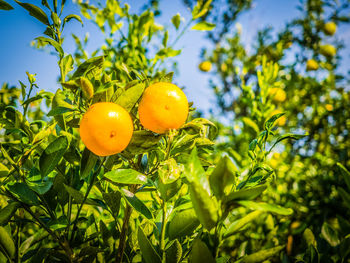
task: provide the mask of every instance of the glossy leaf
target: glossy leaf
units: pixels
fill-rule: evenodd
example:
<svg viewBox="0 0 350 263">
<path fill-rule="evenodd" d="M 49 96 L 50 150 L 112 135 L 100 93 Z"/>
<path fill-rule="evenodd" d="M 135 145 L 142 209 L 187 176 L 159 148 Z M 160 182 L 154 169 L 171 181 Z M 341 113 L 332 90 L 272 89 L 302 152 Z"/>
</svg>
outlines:
<svg viewBox="0 0 350 263">
<path fill-rule="evenodd" d="M 62 59 L 64 56 L 64 52 L 60 44 L 56 41 L 52 39 L 44 37 L 38 37 L 34 39 L 38 40 L 37 41 L 49 43 L 50 45 L 54 47 L 59 54 Z"/>
<path fill-rule="evenodd" d="M 144 233 L 142 228 L 139 225 L 137 235 L 138 241 L 142 254 L 142 256 L 145 262 L 148 263 L 162 263 L 162 261 L 160 257 L 157 253 L 149 240 Z"/>
<path fill-rule="evenodd" d="M 128 203 L 138 212 L 146 218 L 149 219 L 153 219 L 153 215 L 152 214 L 145 204 L 139 199 L 131 192 L 125 189 L 122 189 L 122 192 L 123 196 Z"/>
<path fill-rule="evenodd" d="M 72 55 L 71 56 L 70 54 L 66 56 L 59 61 L 59 65 L 61 69 L 63 77 L 64 76 L 66 76 L 69 72 L 73 70 L 73 67 L 74 63 Z M 65 82 L 65 79 L 63 79 L 62 82 Z"/>
<path fill-rule="evenodd" d="M 303 138 L 307 136 L 308 135 L 301 135 L 289 133 L 282 135 L 278 137 L 270 149 L 269 152 L 271 152 L 271 151 L 276 145 L 277 144 L 282 141 L 287 139 L 291 139 L 298 140 Z"/>
<path fill-rule="evenodd" d="M 181 259 L 182 255 L 182 247 L 180 243 L 176 238 L 166 250 L 166 263 L 179 263 Z"/>
<path fill-rule="evenodd" d="M 40 170 L 42 177 L 44 177 L 54 170 L 59 163 L 67 149 L 68 149 L 68 141 L 66 137 L 64 136 L 60 136 L 48 145 L 40 157 L 39 164 Z"/>
<path fill-rule="evenodd" d="M 288 216 L 286 215 L 291 215 L 293 212 L 294 211 L 290 208 L 284 208 L 278 205 L 275 205 L 261 202 L 247 201 L 237 201 L 237 203 L 250 209 L 257 210 L 265 211 L 270 212 L 276 214 L 283 215 Z"/>
<path fill-rule="evenodd" d="M 284 113 L 279 113 L 274 115 L 266 121 L 265 125 L 265 129 L 267 130 L 271 129 L 271 126 L 272 128 L 274 124 L 276 120 L 277 120 L 286 114 Z"/>
<path fill-rule="evenodd" d="M 145 184 L 147 181 L 147 177 L 139 172 L 135 170 L 131 169 L 118 169 L 105 173 L 104 176 L 105 177 L 115 183 L 126 184 Z"/>
<path fill-rule="evenodd" d="M 191 200 L 193 204 L 193 207 L 200 222 L 206 230 L 210 230 L 216 225 L 218 218 L 218 213 L 217 209 L 218 209 L 217 205 L 209 195 L 207 191 L 202 187 L 202 185 L 197 182 L 192 182 L 189 186 Z"/>
<path fill-rule="evenodd" d="M 228 202 L 236 200 L 250 200 L 254 199 L 260 195 L 260 194 L 266 190 L 267 186 L 265 185 L 260 185 L 260 186 L 244 189 L 238 191 L 232 192 L 225 198 L 225 202 Z"/>
<path fill-rule="evenodd" d="M 104 59 L 103 55 L 98 57 L 94 57 L 87 60 L 80 65 L 74 73 L 72 77 L 72 79 L 74 79 L 82 76 L 87 74 L 90 71 L 96 68 L 100 68 L 99 69 L 103 67 Z"/>
<path fill-rule="evenodd" d="M 8 221 L 9 221 L 20 206 L 20 203 L 16 202 L 12 202 L 0 210 L 0 225 L 3 225 L 8 223 Z"/>
<path fill-rule="evenodd" d="M 29 205 L 39 205 L 40 203 L 38 198 L 34 191 L 29 188 L 25 183 L 15 183 L 13 184 L 8 186 L 9 191 L 13 194 L 21 201 Z"/>
<path fill-rule="evenodd" d="M 14 242 L 12 238 L 5 228 L 0 226 L 0 246 L 9 257 L 9 258 L 13 258 L 16 250 Z"/>
<path fill-rule="evenodd" d="M 103 198 L 106 204 L 110 209 L 114 218 L 118 218 L 117 217 L 119 213 L 121 196 L 120 192 L 113 192 L 109 193 L 101 193 L 103 194 Z"/>
<path fill-rule="evenodd" d="M 177 211 L 175 215 L 170 222 L 168 226 L 168 231 L 169 239 L 171 240 L 173 239 L 191 235 L 196 228 L 197 228 L 200 223 L 198 219 L 194 210 L 192 209 L 185 209 L 187 210 Z"/>
<path fill-rule="evenodd" d="M 74 19 L 81 23 L 83 27 L 83 22 L 80 16 L 75 14 L 69 14 L 71 15 L 67 15 L 64 19 L 63 25 L 64 24 L 68 22 L 72 19 Z"/>
<path fill-rule="evenodd" d="M 36 18 L 43 23 L 47 25 L 50 25 L 49 20 L 45 12 L 40 8 L 39 7 L 29 3 L 23 3 L 17 0 L 15 0 L 16 3 L 20 5 L 28 11 L 30 15 Z"/>
<path fill-rule="evenodd" d="M 228 156 L 224 155 L 226 156 L 221 157 L 216 167 L 209 177 L 209 180 L 211 188 L 215 196 L 221 198 L 226 195 L 231 191 L 233 186 L 235 183 L 237 169 L 233 163 Z"/>
<path fill-rule="evenodd" d="M 115 102 L 115 103 L 120 105 L 121 106 L 129 112 L 130 112 L 135 105 L 141 97 L 143 93 L 145 86 L 145 84 L 144 83 L 140 83 L 136 85 L 131 87 L 124 92 L 119 96 Z"/>
<path fill-rule="evenodd" d="M 82 156 L 80 166 L 80 174 L 82 178 L 86 178 L 93 170 L 98 160 L 98 157 L 86 148 L 85 148 L 82 154 Z"/>
<path fill-rule="evenodd" d="M 261 211 L 254 211 L 237 220 L 231 223 L 228 227 L 224 234 L 224 237 L 228 237 L 236 233 L 252 221 L 258 217 L 264 212 Z"/>
</svg>

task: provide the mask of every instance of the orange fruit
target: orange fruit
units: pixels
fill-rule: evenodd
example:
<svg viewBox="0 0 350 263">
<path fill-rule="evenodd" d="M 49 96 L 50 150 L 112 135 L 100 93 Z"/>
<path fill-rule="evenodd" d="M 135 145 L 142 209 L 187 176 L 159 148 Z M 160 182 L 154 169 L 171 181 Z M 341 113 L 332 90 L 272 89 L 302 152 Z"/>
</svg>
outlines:
<svg viewBox="0 0 350 263">
<path fill-rule="evenodd" d="M 83 116 L 81 121 L 79 130 L 81 139 L 85 145 L 90 151 L 99 156 L 107 156 L 122 152 L 127 147 L 131 139 L 133 132 L 133 122 L 128 112 L 123 108 L 115 103 L 107 102 L 102 102 L 93 104 Z"/>
<path fill-rule="evenodd" d="M 157 133 L 165 133 L 171 129 L 178 129 L 184 124 L 187 118 L 189 109 L 187 97 L 181 89 L 172 83 L 163 82 L 159 82 L 151 85 L 145 90 L 139 105 L 138 112 L 140 121 L 143 127 Z"/>
<path fill-rule="evenodd" d="M 334 35 L 337 29 L 337 27 L 336 23 L 332 22 L 328 22 L 324 24 L 323 30 L 326 35 L 330 35 L 330 36 Z"/>
<path fill-rule="evenodd" d="M 199 69 L 204 72 L 207 72 L 211 70 L 212 66 L 211 62 L 207 61 L 204 61 L 199 64 Z"/>
<path fill-rule="evenodd" d="M 279 88 L 271 88 L 268 93 L 271 97 L 272 97 L 273 101 L 278 102 L 282 102 L 286 100 L 286 93 L 283 89 Z"/>
<path fill-rule="evenodd" d="M 320 46 L 320 53 L 325 56 L 327 57 L 331 57 L 335 56 L 337 51 L 335 47 L 333 45 L 329 44 L 325 44 L 325 45 Z"/>
<path fill-rule="evenodd" d="M 306 64 L 306 70 L 309 71 L 313 71 L 318 69 L 319 67 L 318 62 L 313 59 L 309 59 Z"/>
<path fill-rule="evenodd" d="M 284 114 L 283 116 L 278 119 L 277 119 L 275 123 L 280 126 L 284 126 L 286 123 L 286 118 Z M 270 117 L 272 117 L 272 116 L 277 114 L 282 113 L 282 111 L 278 109 L 273 110 L 270 114 Z"/>
</svg>

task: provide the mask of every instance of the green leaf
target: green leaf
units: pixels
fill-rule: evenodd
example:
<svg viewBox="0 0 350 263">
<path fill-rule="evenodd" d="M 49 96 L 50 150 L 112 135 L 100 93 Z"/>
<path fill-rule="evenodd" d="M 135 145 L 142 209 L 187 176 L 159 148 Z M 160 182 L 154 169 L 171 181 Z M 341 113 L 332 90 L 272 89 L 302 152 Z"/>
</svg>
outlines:
<svg viewBox="0 0 350 263">
<path fill-rule="evenodd" d="M 115 103 L 120 105 L 121 106 L 129 112 L 130 112 L 141 97 L 145 88 L 145 84 L 144 83 L 140 83 L 136 85 L 131 87 L 125 91 L 119 96 L 115 102 Z"/>
<path fill-rule="evenodd" d="M 145 262 L 148 263 L 162 263 L 162 261 L 160 257 L 157 253 L 149 240 L 144 233 L 142 228 L 139 225 L 137 235 L 138 241 L 142 254 L 142 256 Z"/>
<path fill-rule="evenodd" d="M 103 198 L 106 204 L 110 209 L 114 218 L 118 218 L 117 217 L 119 213 L 121 196 L 120 192 L 113 192 L 109 193 L 101 193 L 103 194 Z"/>
<path fill-rule="evenodd" d="M 157 52 L 156 57 L 161 59 L 173 57 L 178 56 L 181 52 L 181 50 L 175 50 L 170 47 L 169 47 L 161 49 Z"/>
<path fill-rule="evenodd" d="M 250 200 L 254 199 L 259 196 L 262 192 L 266 190 L 267 186 L 265 185 L 259 185 L 261 186 L 254 187 L 233 192 L 228 195 L 225 199 L 225 201 L 226 203 L 231 201 L 238 200 Z"/>
<path fill-rule="evenodd" d="M 202 21 L 198 23 L 191 28 L 193 30 L 205 31 L 209 31 L 213 30 L 216 26 L 217 25 L 204 21 Z"/>
<path fill-rule="evenodd" d="M 172 241 L 166 250 L 166 263 L 179 263 L 181 259 L 182 255 L 182 247 L 179 241 L 177 239 L 173 241 Z"/>
<path fill-rule="evenodd" d="M 310 246 L 310 245 L 316 247 L 317 247 L 317 242 L 313 233 L 309 228 L 306 228 L 303 234 L 303 238 L 305 239 L 307 245 Z"/>
<path fill-rule="evenodd" d="M 2 0 L 0 0 L 0 10 L 12 10 L 13 8 L 11 5 L 6 2 Z"/>
<path fill-rule="evenodd" d="M 56 41 L 55 40 L 44 37 L 38 37 L 34 39 L 41 42 L 46 42 L 48 43 L 55 48 L 55 49 L 59 54 L 62 59 L 64 56 L 64 52 L 60 44 Z"/>
<path fill-rule="evenodd" d="M 135 170 L 131 169 L 117 169 L 119 170 L 115 170 L 105 173 L 104 176 L 105 177 L 110 180 L 116 183 L 125 184 L 145 184 L 147 181 L 147 177 L 141 173 Z"/>
<path fill-rule="evenodd" d="M 64 136 L 60 136 L 48 145 L 40 157 L 39 164 L 40 170 L 42 177 L 44 177 L 54 170 L 62 158 L 64 154 L 68 148 L 68 141 L 66 137 Z"/>
<path fill-rule="evenodd" d="M 70 186 L 64 184 L 64 187 L 65 189 L 68 193 L 77 203 L 82 204 L 84 200 L 84 196 L 86 196 L 81 192 L 75 189 Z M 92 200 L 87 198 L 85 202 L 85 204 L 92 205 L 97 205 L 97 203 Z"/>
<path fill-rule="evenodd" d="M 192 245 L 191 260 L 192 263 L 204 263 L 202 262 L 210 263 L 214 263 L 216 262 L 213 256 L 205 243 L 198 238 L 197 238 L 193 241 Z"/>
<path fill-rule="evenodd" d="M 12 238 L 5 228 L 0 226 L 0 247 L 4 249 L 2 250 L 7 254 L 9 258 L 14 258 L 15 252 L 16 250 L 14 242 Z"/>
<path fill-rule="evenodd" d="M 283 140 L 290 139 L 298 140 L 303 138 L 309 135 L 300 135 L 289 133 L 279 136 L 270 149 L 269 152 L 271 152 L 271 151 L 275 146 L 276 145 Z"/>
<path fill-rule="evenodd" d="M 350 192 L 350 173 L 341 163 L 337 163 L 338 168 L 340 169 L 341 173 L 343 176 L 348 189 Z"/>
<path fill-rule="evenodd" d="M 258 217 L 264 212 L 261 211 L 254 211 L 237 220 L 231 223 L 228 227 L 224 234 L 224 236 L 225 238 L 230 236 L 236 233 L 252 221 Z"/>
<path fill-rule="evenodd" d="M 255 121 L 254 121 L 251 119 L 247 117 L 243 117 L 242 120 L 245 125 L 253 129 L 256 133 L 257 134 L 259 134 L 260 129 L 259 128 Z"/>
<path fill-rule="evenodd" d="M 285 115 L 285 113 L 279 113 L 272 116 L 272 117 L 267 120 L 265 124 L 265 128 L 266 130 L 270 130 L 276 120 Z"/>
<path fill-rule="evenodd" d="M 244 257 L 241 259 L 235 262 L 236 263 L 240 262 L 241 263 L 255 263 L 262 262 L 273 256 L 274 256 L 286 247 L 283 244 L 282 246 L 278 246 L 273 248 L 262 250 Z"/>
<path fill-rule="evenodd" d="M 8 223 L 8 221 L 9 221 L 20 206 L 20 203 L 16 202 L 11 202 L 5 207 L 0 210 L 0 225 L 4 225 Z"/>
<path fill-rule="evenodd" d="M 228 156 L 224 155 L 226 156 L 221 157 L 216 167 L 209 177 L 209 180 L 211 188 L 215 196 L 221 198 L 225 195 L 226 195 L 231 191 L 233 186 L 235 183 L 237 169 L 233 163 Z"/>
<path fill-rule="evenodd" d="M 74 19 L 81 23 L 83 27 L 83 22 L 80 16 L 75 14 L 69 14 L 71 15 L 67 15 L 64 19 L 63 26 L 72 19 Z"/>
<path fill-rule="evenodd" d="M 130 142 L 126 149 L 126 151 L 130 152 L 130 153 L 135 155 L 137 154 L 149 152 L 150 150 L 155 148 L 156 145 L 157 147 L 159 140 L 163 137 L 159 135 L 155 135 L 153 132 L 142 130 L 139 131 L 134 131 Z"/>
<path fill-rule="evenodd" d="M 203 5 L 203 1 L 201 0 L 197 0 L 197 3 L 192 12 L 192 19 L 194 20 L 203 16 L 209 11 L 210 5 L 212 1 L 213 0 L 206 0 Z"/>
<path fill-rule="evenodd" d="M 34 191 L 29 188 L 25 183 L 15 183 L 11 185 L 9 185 L 7 186 L 10 192 L 16 196 L 19 200 L 27 204 L 32 205 L 39 205 L 40 203 L 37 196 Z"/>
<path fill-rule="evenodd" d="M 340 195 L 344 202 L 345 206 L 349 207 L 347 208 L 350 209 L 350 194 L 343 189 L 342 187 L 338 187 L 337 189 Z"/>
<path fill-rule="evenodd" d="M 87 74 L 89 72 L 96 69 L 102 69 L 103 67 L 104 60 L 104 56 L 100 56 L 98 57 L 94 57 L 87 60 L 79 66 L 72 76 L 72 79 L 74 79 L 82 76 Z"/>
<path fill-rule="evenodd" d="M 149 219 L 153 219 L 153 215 L 152 214 L 145 204 L 140 200 L 131 192 L 125 189 L 122 189 L 121 192 L 126 201 L 137 211 L 146 218 Z"/>
<path fill-rule="evenodd" d="M 278 205 L 275 205 L 261 202 L 247 201 L 237 201 L 237 203 L 250 209 L 257 210 L 265 211 L 270 212 L 281 215 L 286 215 L 284 216 L 291 215 L 293 212 L 294 211 L 290 208 L 284 208 Z"/>
<path fill-rule="evenodd" d="M 322 226 L 321 233 L 322 237 L 333 247 L 334 247 L 340 244 L 340 240 L 337 231 L 331 227 L 328 223 L 324 222 Z"/>
<path fill-rule="evenodd" d="M 178 13 L 172 17 L 171 21 L 174 26 L 175 26 L 176 30 L 178 30 L 180 25 L 181 19 L 181 17 L 179 13 Z"/>
<path fill-rule="evenodd" d="M 36 6 L 32 4 L 26 3 L 21 3 L 20 1 L 16 0 L 15 1 L 16 3 L 20 5 L 28 11 L 30 15 L 36 18 L 40 21 L 46 25 L 50 25 L 49 20 L 47 16 L 43 10 Z"/>
<path fill-rule="evenodd" d="M 4 164 L 0 163 L 0 179 L 1 177 L 5 177 L 9 174 L 9 170 Z"/>
<path fill-rule="evenodd" d="M 206 230 L 210 230 L 216 225 L 218 218 L 218 214 L 217 205 L 214 201 L 209 195 L 207 191 L 202 187 L 202 185 L 197 182 L 192 182 L 189 186 L 190 195 L 192 203 L 193 203 L 193 207 L 200 222 Z"/>
<path fill-rule="evenodd" d="M 73 66 L 74 62 L 72 55 L 68 54 L 70 55 L 68 55 L 64 57 L 59 61 L 59 65 L 62 71 L 62 75 L 65 77 L 69 72 L 73 70 Z M 63 82 L 65 82 L 65 79 L 60 80 Z"/>
<path fill-rule="evenodd" d="M 176 238 L 178 238 L 191 235 L 196 228 L 197 228 L 200 223 L 198 219 L 194 210 L 195 209 L 185 209 L 187 210 L 177 211 L 175 215 L 170 222 L 168 226 L 168 231 L 169 239 L 172 240 Z"/>
<path fill-rule="evenodd" d="M 166 82 L 171 83 L 173 78 L 174 72 L 169 72 L 171 73 L 168 73 L 160 78 L 160 82 Z"/>
<path fill-rule="evenodd" d="M 57 106 L 59 107 L 56 107 L 52 109 L 48 112 L 47 116 L 53 116 L 62 115 L 63 113 L 75 111 L 73 110 L 75 109 L 63 107 Z"/>
</svg>

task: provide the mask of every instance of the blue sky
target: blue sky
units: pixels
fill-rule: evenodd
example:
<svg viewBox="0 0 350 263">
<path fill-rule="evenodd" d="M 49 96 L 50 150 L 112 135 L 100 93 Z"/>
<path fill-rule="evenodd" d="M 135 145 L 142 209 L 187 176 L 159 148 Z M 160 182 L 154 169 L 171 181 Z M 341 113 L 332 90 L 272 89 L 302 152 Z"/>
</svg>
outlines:
<svg viewBox="0 0 350 263">
<path fill-rule="evenodd" d="M 22 8 L 12 0 L 7 1 L 16 9 L 9 11 L 0 11 L 0 32 L 1 36 L 0 47 L 0 59 L 1 63 L 0 78 L 0 84 L 7 81 L 12 85 L 18 85 L 19 80 L 26 81 L 26 71 L 37 74 L 37 82 L 40 88 L 54 92 L 59 86 L 57 82 L 58 70 L 56 57 L 45 52 L 36 50 L 30 46 L 30 42 L 35 38 L 42 35 L 45 26 L 29 15 L 27 11 Z M 177 57 L 179 72 L 174 77 L 174 81 L 180 86 L 184 86 L 187 95 L 197 108 L 207 113 L 209 109 L 215 107 L 215 98 L 208 85 L 210 74 L 198 71 L 198 65 L 200 61 L 200 51 L 202 47 L 210 47 L 210 42 L 205 39 L 205 33 L 196 31 L 189 31 L 181 38 L 176 47 L 183 49 L 181 55 Z M 260 0 L 254 2 L 254 7 L 240 16 L 238 21 L 242 26 L 242 39 L 248 46 L 255 40 L 257 30 L 270 25 L 276 30 L 283 28 L 284 24 L 298 15 L 296 7 L 298 0 Z M 103 35 L 94 24 L 84 19 L 84 28 L 80 23 L 73 21 L 66 26 L 64 34 L 65 38 L 64 48 L 65 52 L 74 52 L 74 43 L 70 33 L 83 37 L 89 31 L 90 38 L 87 50 L 90 53 L 103 44 Z M 157 18 L 157 22 L 171 28 L 170 18 L 178 12 L 185 20 L 189 20 L 191 15 L 190 11 L 186 9 L 181 0 L 160 0 L 161 17 Z M 64 16 L 71 13 L 80 14 L 75 4 L 68 0 L 65 9 Z M 124 2 L 128 2 L 133 11 L 137 11 L 146 1 L 129 0 Z M 344 28 L 340 27 L 337 34 L 349 43 L 350 33 Z M 28 2 L 37 4 L 42 1 L 27 0 Z"/>
</svg>

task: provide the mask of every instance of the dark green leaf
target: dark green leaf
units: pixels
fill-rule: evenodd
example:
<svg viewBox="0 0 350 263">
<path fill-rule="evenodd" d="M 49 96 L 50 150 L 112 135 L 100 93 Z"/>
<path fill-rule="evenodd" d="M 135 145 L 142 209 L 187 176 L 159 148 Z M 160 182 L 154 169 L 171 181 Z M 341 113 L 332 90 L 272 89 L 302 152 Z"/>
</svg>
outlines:
<svg viewBox="0 0 350 263">
<path fill-rule="evenodd" d="M 312 231 L 308 228 L 306 228 L 303 234 L 303 238 L 305 239 L 306 243 L 309 247 L 311 244 L 312 246 L 317 247 L 317 243 L 314 235 Z"/>
<path fill-rule="evenodd" d="M 186 164 L 184 174 L 187 179 L 190 183 L 195 182 L 200 185 L 207 191 L 207 195 L 210 191 L 209 182 L 205 174 L 205 172 L 199 159 L 197 154 L 197 150 L 198 149 L 194 148 L 191 153 Z"/>
<path fill-rule="evenodd" d="M 11 202 L 5 207 L 0 210 L 0 225 L 4 225 L 8 223 L 8 221 L 9 221 L 20 206 L 21 205 L 17 202 Z"/>
<path fill-rule="evenodd" d="M 285 134 L 281 136 L 279 136 L 270 149 L 269 152 L 271 152 L 271 151 L 275 146 L 277 144 L 283 140 L 287 139 L 291 139 L 298 140 L 303 138 L 308 135 L 299 135 L 290 133 L 286 133 L 288 134 Z"/>
<path fill-rule="evenodd" d="M 172 17 L 171 21 L 174 26 L 175 26 L 175 27 L 177 31 L 180 25 L 181 19 L 181 18 L 180 14 L 178 13 Z"/>
<path fill-rule="evenodd" d="M 110 209 L 114 218 L 117 218 L 119 212 L 120 206 L 121 195 L 120 192 L 112 192 L 110 193 L 103 193 L 103 198 L 106 204 Z"/>
<path fill-rule="evenodd" d="M 129 144 L 127 148 L 126 147 L 126 151 L 131 153 L 132 154 L 137 155 L 135 154 L 145 153 L 153 149 L 154 149 L 156 145 L 157 147 L 159 140 L 163 137 L 159 135 L 155 135 L 153 132 L 142 130 L 138 131 L 134 131 L 133 135 Z"/>
<path fill-rule="evenodd" d="M 48 145 L 40 157 L 39 164 L 40 170 L 42 177 L 44 177 L 54 170 L 60 161 L 64 154 L 68 148 L 68 141 L 66 137 L 64 136 L 60 136 Z"/>
<path fill-rule="evenodd" d="M 343 189 L 342 187 L 338 187 L 337 189 L 344 202 L 345 206 L 349 207 L 347 208 L 350 209 L 350 194 Z"/>
<path fill-rule="evenodd" d="M 81 23 L 83 27 L 83 22 L 79 15 L 73 14 L 69 14 L 71 15 L 67 15 L 64 19 L 63 25 L 64 25 L 72 19 L 74 19 Z"/>
<path fill-rule="evenodd" d="M 1 177 L 5 177 L 9 174 L 9 170 L 4 164 L 0 163 L 0 179 Z"/>
<path fill-rule="evenodd" d="M 171 73 L 168 73 L 162 77 L 160 79 L 161 82 L 167 82 L 171 83 L 173 78 L 174 72 L 169 72 Z"/>
<path fill-rule="evenodd" d="M 71 108 L 61 107 L 56 107 L 54 108 L 48 112 L 47 116 L 53 116 L 60 115 L 67 112 L 71 112 L 75 110 Z"/>
<path fill-rule="evenodd" d="M 166 251 L 166 263 L 179 263 L 181 259 L 182 255 L 182 247 L 179 241 L 177 239 L 172 242 L 172 243 Z"/>
<path fill-rule="evenodd" d="M 170 222 L 168 226 L 168 231 L 169 239 L 171 240 L 173 239 L 191 235 L 196 228 L 197 228 L 200 223 L 198 219 L 194 210 L 195 209 L 185 209 L 187 210 L 177 211 L 175 215 Z"/>
<path fill-rule="evenodd" d="M 151 243 L 146 236 L 143 231 L 141 227 L 139 225 L 138 229 L 137 238 L 138 236 L 138 241 L 142 254 L 142 256 L 145 262 L 148 263 L 162 263 L 162 261 L 160 257 L 155 250 Z"/>
<path fill-rule="evenodd" d="M 13 8 L 11 5 L 6 2 L 2 0 L 0 0 L 0 10 L 12 10 Z"/>
<path fill-rule="evenodd" d="M 131 192 L 125 189 L 122 189 L 122 192 L 123 196 L 125 199 L 135 210 L 148 219 L 153 219 L 153 218 L 152 214 L 144 203 L 140 200 Z"/>
<path fill-rule="evenodd" d="M 116 183 L 125 184 L 145 184 L 147 181 L 147 177 L 144 175 L 135 170 L 131 169 L 117 169 L 119 170 L 115 170 L 105 173 L 104 176 L 105 177 L 110 180 Z"/>
<path fill-rule="evenodd" d="M 210 263 L 214 263 L 216 262 L 213 256 L 205 243 L 198 238 L 197 238 L 193 241 L 192 245 L 191 260 L 192 263 L 204 263 L 202 262 Z"/>
<path fill-rule="evenodd" d="M 205 1 L 197 1 L 197 3 L 193 10 L 192 11 L 192 20 L 197 19 L 203 16 L 209 11 L 210 5 L 212 1 L 213 0 L 209 0 Z"/>
<path fill-rule="evenodd" d="M 247 201 L 237 201 L 237 203 L 250 209 L 256 210 L 260 210 L 270 212 L 281 215 L 286 215 L 284 216 L 291 215 L 293 212 L 294 211 L 290 208 L 284 208 L 278 205 L 275 205 L 261 202 Z"/>
<path fill-rule="evenodd" d="M 13 184 L 8 186 L 9 191 L 13 194 L 21 201 L 27 204 L 32 205 L 39 205 L 40 203 L 37 196 L 34 191 L 29 188 L 25 183 L 15 183 Z"/>
<path fill-rule="evenodd" d="M 86 148 L 85 148 L 82 154 L 81 162 L 80 167 L 80 174 L 82 178 L 86 178 L 93 170 L 93 169 L 95 166 L 98 159 L 98 157 Z"/>
<path fill-rule="evenodd" d="M 36 6 L 32 4 L 26 3 L 21 3 L 20 1 L 16 0 L 14 1 L 24 8 L 28 11 L 30 15 L 36 18 L 43 23 L 47 25 L 50 25 L 49 20 L 47 16 L 43 10 Z"/>
<path fill-rule="evenodd" d="M 350 173 L 341 163 L 337 163 L 337 165 L 339 168 L 343 176 L 348 189 L 350 192 Z"/>
</svg>

